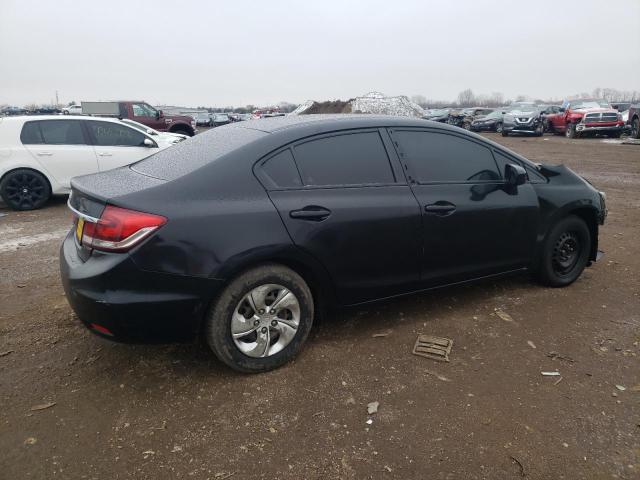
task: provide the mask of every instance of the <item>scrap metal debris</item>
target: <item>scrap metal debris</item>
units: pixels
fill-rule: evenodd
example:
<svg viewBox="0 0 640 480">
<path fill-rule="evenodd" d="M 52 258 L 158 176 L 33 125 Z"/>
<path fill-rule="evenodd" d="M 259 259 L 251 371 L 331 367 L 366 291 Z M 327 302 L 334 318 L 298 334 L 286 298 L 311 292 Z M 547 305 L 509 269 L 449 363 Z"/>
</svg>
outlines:
<svg viewBox="0 0 640 480">
<path fill-rule="evenodd" d="M 531 348 L 535 349 L 537 348 L 533 341 L 528 340 L 527 343 Z"/>
<path fill-rule="evenodd" d="M 561 375 L 560 372 L 556 371 L 544 371 L 540 373 L 544 376 L 559 376 Z"/>
<path fill-rule="evenodd" d="M 574 363 L 575 361 L 574 359 L 568 356 L 562 355 L 557 352 L 550 352 L 545 355 L 551 359 L 555 359 L 569 362 L 570 363 Z"/>
<path fill-rule="evenodd" d="M 367 413 L 370 415 L 377 413 L 379 405 L 379 402 L 376 401 L 368 403 L 367 408 Z"/>
<path fill-rule="evenodd" d="M 448 338 L 431 336 L 431 335 L 420 334 L 417 338 L 412 353 L 416 355 L 425 357 L 440 361 L 449 362 L 449 354 L 451 351 L 453 344 L 453 340 Z"/>
<path fill-rule="evenodd" d="M 0 352 L 0 357 L 3 357 L 8 355 L 14 352 L 14 350 L 8 350 L 6 351 Z"/>
<path fill-rule="evenodd" d="M 46 403 L 33 406 L 30 410 L 33 411 L 37 411 L 47 409 L 52 407 L 56 405 L 56 402 L 50 402 Z"/>
<path fill-rule="evenodd" d="M 507 322 L 515 323 L 515 322 L 511 316 L 507 313 L 499 309 L 495 309 L 494 311 L 497 316 L 503 320 Z"/>
</svg>

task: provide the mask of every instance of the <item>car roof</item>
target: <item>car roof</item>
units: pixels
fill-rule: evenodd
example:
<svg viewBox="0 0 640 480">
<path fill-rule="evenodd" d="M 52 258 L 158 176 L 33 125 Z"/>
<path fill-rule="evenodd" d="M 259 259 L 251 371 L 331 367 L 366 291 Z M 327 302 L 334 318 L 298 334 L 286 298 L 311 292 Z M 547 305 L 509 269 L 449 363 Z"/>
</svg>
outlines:
<svg viewBox="0 0 640 480">
<path fill-rule="evenodd" d="M 457 127 L 421 119 L 405 117 L 362 114 L 320 114 L 318 115 L 290 115 L 283 117 L 273 117 L 234 123 L 206 131 L 168 149 L 157 153 L 131 166 L 132 170 L 147 176 L 169 181 L 174 180 L 208 166 L 212 168 L 224 168 L 224 164 L 231 164 L 236 168 L 245 168 L 240 166 L 246 162 L 253 163 L 264 156 L 286 144 L 316 135 L 355 129 L 394 127 L 430 128 L 476 138 L 485 144 L 489 143 L 498 148 L 504 148 L 487 139 Z"/>
<path fill-rule="evenodd" d="M 56 120 L 81 120 L 85 121 L 90 120 L 94 120 L 105 121 L 115 123 L 121 123 L 118 118 L 106 117 L 96 117 L 84 115 L 22 115 L 18 116 L 3 117 L 7 120 L 11 122 L 21 123 L 29 121 Z"/>
</svg>

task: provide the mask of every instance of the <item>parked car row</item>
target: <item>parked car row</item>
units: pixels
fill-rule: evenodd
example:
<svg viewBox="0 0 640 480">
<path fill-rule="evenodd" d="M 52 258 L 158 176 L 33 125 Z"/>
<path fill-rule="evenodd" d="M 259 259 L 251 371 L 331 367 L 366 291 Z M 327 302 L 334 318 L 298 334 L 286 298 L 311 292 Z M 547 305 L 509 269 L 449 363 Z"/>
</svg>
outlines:
<svg viewBox="0 0 640 480">
<path fill-rule="evenodd" d="M 635 139 L 640 133 L 640 120 L 638 116 L 638 107 L 630 104 L 615 104 L 616 108 L 603 99 L 576 99 L 567 101 L 562 105 L 548 105 L 531 102 L 516 102 L 508 106 L 495 109 L 481 108 L 451 109 L 440 109 L 428 111 L 424 118 L 474 131 L 493 131 L 506 136 L 510 134 L 524 134 L 541 136 L 546 132 L 565 135 L 570 138 L 599 134 L 617 138 L 627 129 Z M 619 110 L 625 108 L 625 117 Z"/>
</svg>

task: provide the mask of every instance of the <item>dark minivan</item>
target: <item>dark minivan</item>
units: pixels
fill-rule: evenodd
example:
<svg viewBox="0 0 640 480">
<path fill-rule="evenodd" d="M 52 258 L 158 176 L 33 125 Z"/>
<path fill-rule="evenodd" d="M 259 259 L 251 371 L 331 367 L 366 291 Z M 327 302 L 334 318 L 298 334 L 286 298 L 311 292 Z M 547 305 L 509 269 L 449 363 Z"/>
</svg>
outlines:
<svg viewBox="0 0 640 480">
<path fill-rule="evenodd" d="M 529 270 L 543 284 L 556 287 L 571 284 L 597 256 L 598 229 L 606 217 L 605 196 L 564 166 L 537 165 L 495 143 L 460 129 L 429 121 L 366 115 L 307 115 L 238 123 L 212 130 L 127 167 L 73 179 L 69 204 L 76 220 L 61 249 L 61 275 L 68 300 L 84 324 L 100 336 L 123 341 L 186 340 L 202 334 L 219 359 L 239 371 L 265 371 L 284 364 L 298 352 L 310 332 L 315 312 L 327 305 L 352 305 L 490 276 Z"/>
</svg>

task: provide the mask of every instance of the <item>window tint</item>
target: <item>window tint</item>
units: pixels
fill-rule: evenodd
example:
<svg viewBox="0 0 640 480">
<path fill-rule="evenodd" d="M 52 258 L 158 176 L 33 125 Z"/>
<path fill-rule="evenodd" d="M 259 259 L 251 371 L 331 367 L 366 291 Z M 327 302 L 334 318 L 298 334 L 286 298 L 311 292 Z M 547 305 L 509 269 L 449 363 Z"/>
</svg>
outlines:
<svg viewBox="0 0 640 480">
<path fill-rule="evenodd" d="M 295 146 L 295 156 L 304 184 L 309 185 L 340 185 L 378 183 L 391 183 L 395 181 L 387 154 L 378 132 L 362 132 L 322 138 Z"/>
<path fill-rule="evenodd" d="M 133 104 L 132 107 L 134 116 L 147 117 L 155 117 L 156 112 L 153 108 L 146 104 Z"/>
<path fill-rule="evenodd" d="M 144 146 L 144 140 L 146 137 L 140 132 L 132 128 L 114 123 L 108 122 L 90 121 L 89 125 L 95 139 L 96 145 L 103 146 Z"/>
<path fill-rule="evenodd" d="M 40 128 L 44 143 L 54 145 L 58 144 L 69 145 L 82 145 L 86 144 L 80 122 L 75 120 L 49 120 L 40 122 Z"/>
<path fill-rule="evenodd" d="M 410 165 L 413 175 L 418 182 L 456 182 L 493 181 L 500 178 L 494 159 L 489 149 L 472 141 L 448 134 L 419 131 L 394 131 L 393 136 L 399 143 L 402 158 Z"/>
<path fill-rule="evenodd" d="M 302 183 L 291 152 L 288 148 L 287 150 L 281 152 L 272 157 L 263 165 L 262 169 L 272 184 L 273 187 L 294 187 L 301 186 Z"/>
<path fill-rule="evenodd" d="M 43 141 L 38 122 L 28 122 L 23 125 L 20 137 L 22 144 L 42 144 Z"/>
</svg>

